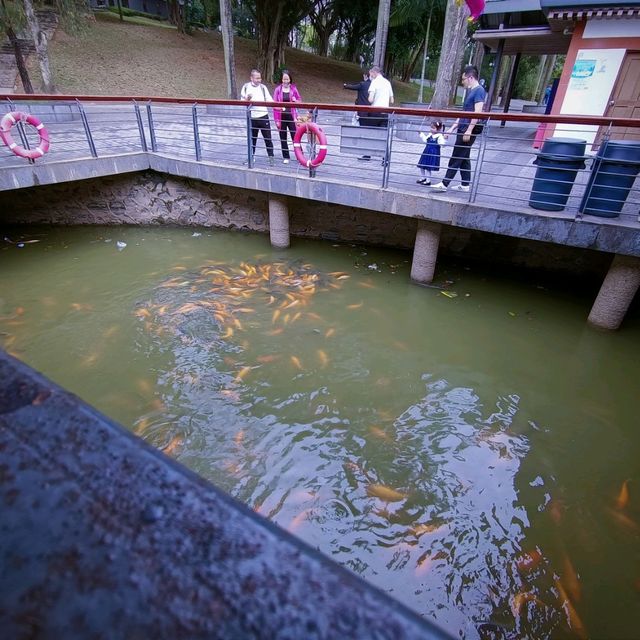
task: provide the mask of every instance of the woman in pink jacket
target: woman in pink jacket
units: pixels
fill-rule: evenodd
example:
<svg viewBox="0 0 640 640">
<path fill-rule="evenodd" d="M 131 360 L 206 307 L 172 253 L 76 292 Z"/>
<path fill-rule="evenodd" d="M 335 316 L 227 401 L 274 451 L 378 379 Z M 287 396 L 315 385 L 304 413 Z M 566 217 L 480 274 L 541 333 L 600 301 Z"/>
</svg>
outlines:
<svg viewBox="0 0 640 640">
<path fill-rule="evenodd" d="M 279 132 L 280 139 L 284 164 L 288 164 L 290 158 L 287 140 L 287 130 L 289 131 L 293 141 L 296 129 L 296 122 L 297 113 L 295 107 L 283 107 L 281 108 L 274 108 L 274 119 Z M 281 83 L 274 90 L 273 98 L 275 102 L 301 102 L 302 99 L 296 87 L 292 81 L 291 75 L 288 70 L 283 70 Z"/>
</svg>

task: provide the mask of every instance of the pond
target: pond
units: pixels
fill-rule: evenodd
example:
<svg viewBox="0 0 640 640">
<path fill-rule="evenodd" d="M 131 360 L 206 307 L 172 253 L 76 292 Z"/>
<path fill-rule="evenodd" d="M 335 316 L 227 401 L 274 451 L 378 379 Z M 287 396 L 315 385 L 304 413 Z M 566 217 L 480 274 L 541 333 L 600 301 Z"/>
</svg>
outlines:
<svg viewBox="0 0 640 640">
<path fill-rule="evenodd" d="M 433 288 L 410 283 L 410 253 L 297 239 L 289 251 L 272 250 L 266 236 L 205 229 L 90 227 L 52 228 L 4 228 L 0 252 L 0 345 L 258 512 L 449 631 L 466 638 L 634 638 L 640 623 L 640 433 L 635 405 L 640 377 L 640 310 L 636 304 L 618 333 L 599 333 L 585 324 L 595 291 L 497 272 L 476 265 L 441 261 Z"/>
</svg>

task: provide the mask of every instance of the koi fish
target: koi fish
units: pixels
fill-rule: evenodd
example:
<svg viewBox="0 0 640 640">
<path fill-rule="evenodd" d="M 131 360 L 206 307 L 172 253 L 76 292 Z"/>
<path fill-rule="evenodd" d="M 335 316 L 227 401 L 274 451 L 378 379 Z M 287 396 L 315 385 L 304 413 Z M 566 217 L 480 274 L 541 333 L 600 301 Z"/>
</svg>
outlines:
<svg viewBox="0 0 640 640">
<path fill-rule="evenodd" d="M 320 361 L 322 367 L 324 367 L 328 364 L 329 360 L 328 356 L 327 355 L 323 350 L 319 349 L 318 348 L 317 353 L 318 357 Z"/>
<path fill-rule="evenodd" d="M 137 309 L 134 313 L 135 316 L 139 318 L 147 318 L 151 317 L 151 314 L 149 310 L 145 308 L 139 308 L 141 309 Z"/>
<path fill-rule="evenodd" d="M 541 561 L 544 558 L 538 549 L 533 549 L 533 550 L 526 552 L 520 556 L 516 561 L 516 566 L 520 572 L 529 572 L 533 570 Z"/>
<path fill-rule="evenodd" d="M 410 529 L 410 531 L 414 536 L 419 537 L 425 534 L 435 533 L 447 527 L 447 523 L 434 524 L 432 523 L 427 524 L 425 523 L 421 523 Z"/>
<path fill-rule="evenodd" d="M 272 324 L 275 324 L 281 313 L 280 309 L 276 309 L 273 313 L 272 318 Z"/>
<path fill-rule="evenodd" d="M 304 509 L 301 513 L 294 517 L 286 528 L 290 533 L 294 533 L 308 517 L 312 511 L 312 509 Z"/>
<path fill-rule="evenodd" d="M 335 333 L 335 329 L 333 328 L 329 328 L 325 333 L 325 338 L 328 338 L 334 335 Z"/>
<path fill-rule="evenodd" d="M 260 356 L 256 358 L 257 362 L 258 362 L 262 364 L 267 364 L 278 360 L 282 357 L 280 355 L 272 354 L 268 354 L 266 355 Z"/>
<path fill-rule="evenodd" d="M 300 361 L 297 357 L 292 355 L 290 358 L 291 363 L 299 370 L 302 371 L 303 369 L 302 365 Z"/>
<path fill-rule="evenodd" d="M 239 382 L 243 380 L 251 370 L 251 366 L 245 366 L 240 370 L 236 376 L 235 380 Z"/>
<path fill-rule="evenodd" d="M 588 635 L 583 623 L 559 580 L 555 580 L 555 585 L 558 591 L 562 608 L 564 609 L 568 625 L 578 638 L 585 640 L 587 639 Z"/>
<path fill-rule="evenodd" d="M 609 512 L 614 519 L 622 526 L 630 531 L 637 532 L 640 528 L 637 523 L 625 514 L 619 511 L 610 508 Z"/>
<path fill-rule="evenodd" d="M 624 509 L 627 505 L 629 500 L 628 483 L 628 479 L 623 482 L 615 504 L 616 508 L 620 510 Z"/>
<path fill-rule="evenodd" d="M 181 443 L 182 445 L 182 438 L 176 434 L 166 446 L 161 449 L 166 455 L 170 455 L 174 453 L 174 452 Z"/>
<path fill-rule="evenodd" d="M 520 618 L 522 606 L 529 602 L 533 602 L 539 605 L 544 606 L 544 605 L 534 594 L 527 592 L 519 592 L 514 596 L 512 598 L 510 604 L 511 610 L 515 618 L 518 619 Z"/>
<path fill-rule="evenodd" d="M 141 378 L 136 381 L 136 386 L 139 391 L 144 395 L 150 395 L 154 392 L 152 386 L 149 381 Z"/>
<path fill-rule="evenodd" d="M 427 551 L 419 558 L 416 564 L 416 567 L 413 574 L 417 577 L 424 575 L 429 569 L 433 563 L 430 553 Z"/>
<path fill-rule="evenodd" d="M 280 327 L 267 332 L 266 331 L 266 335 L 271 336 L 275 336 L 280 334 L 283 333 L 284 329 L 283 327 Z"/>
<path fill-rule="evenodd" d="M 563 559 L 563 564 L 562 581 L 565 586 L 573 602 L 579 602 L 581 598 L 581 588 L 578 576 L 567 554 L 565 552 Z"/>
<path fill-rule="evenodd" d="M 73 310 L 78 311 L 89 311 L 93 310 L 93 306 L 87 303 L 71 303 L 70 305 Z"/>
<path fill-rule="evenodd" d="M 346 308 L 350 310 L 355 310 L 360 308 L 363 306 L 363 302 L 361 301 L 360 303 L 350 304 L 352 305 L 347 305 L 347 307 Z"/>
<path fill-rule="evenodd" d="M 390 439 L 388 435 L 382 428 L 375 426 L 370 426 L 369 430 L 371 434 L 378 438 L 385 440 L 389 440 Z"/>
<path fill-rule="evenodd" d="M 228 327 L 225 333 L 221 337 L 224 339 L 232 337 L 234 335 L 234 331 L 232 327 Z"/>
<path fill-rule="evenodd" d="M 371 484 L 367 486 L 367 495 L 370 497 L 375 497 L 387 502 L 396 502 L 401 501 L 407 498 L 407 495 L 381 484 Z"/>
<path fill-rule="evenodd" d="M 237 445 L 241 445 L 243 443 L 245 434 L 244 430 L 240 430 L 234 437 L 234 441 Z"/>
</svg>

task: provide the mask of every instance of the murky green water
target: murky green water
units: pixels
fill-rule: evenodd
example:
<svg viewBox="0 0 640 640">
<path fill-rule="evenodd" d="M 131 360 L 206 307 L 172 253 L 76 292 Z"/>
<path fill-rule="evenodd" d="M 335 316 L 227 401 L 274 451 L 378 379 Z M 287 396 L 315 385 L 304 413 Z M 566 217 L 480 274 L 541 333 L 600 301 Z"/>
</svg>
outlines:
<svg viewBox="0 0 640 640">
<path fill-rule="evenodd" d="M 2 232 L 11 240 L 40 240 L 20 247 L 5 241 L 0 248 L 0 340 L 5 348 L 272 520 L 447 629 L 468 638 L 636 638 L 640 627 L 640 432 L 636 406 L 640 375 L 640 314 L 636 305 L 621 331 L 610 335 L 587 329 L 585 322 L 593 296 L 492 275 L 475 268 L 443 266 L 436 276 L 444 291 L 409 284 L 410 254 L 297 240 L 289 251 L 272 251 L 265 236 L 175 229 L 80 228 Z"/>
</svg>

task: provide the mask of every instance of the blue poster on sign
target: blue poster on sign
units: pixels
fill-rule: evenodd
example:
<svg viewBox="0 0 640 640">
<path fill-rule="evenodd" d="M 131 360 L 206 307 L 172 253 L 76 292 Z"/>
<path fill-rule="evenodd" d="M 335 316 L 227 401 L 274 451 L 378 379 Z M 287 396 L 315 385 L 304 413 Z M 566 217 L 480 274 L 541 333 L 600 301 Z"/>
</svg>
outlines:
<svg viewBox="0 0 640 640">
<path fill-rule="evenodd" d="M 595 70 L 597 60 L 576 60 L 573 67 L 571 75 L 572 78 L 579 78 L 584 79 L 592 76 Z"/>
</svg>

